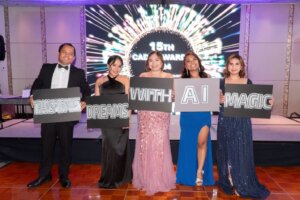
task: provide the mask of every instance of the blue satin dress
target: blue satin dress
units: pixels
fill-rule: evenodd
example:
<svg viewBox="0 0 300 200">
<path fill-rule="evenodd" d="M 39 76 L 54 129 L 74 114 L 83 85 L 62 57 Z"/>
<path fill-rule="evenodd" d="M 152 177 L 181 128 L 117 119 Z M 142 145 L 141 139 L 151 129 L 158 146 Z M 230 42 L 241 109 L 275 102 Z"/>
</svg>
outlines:
<svg viewBox="0 0 300 200">
<path fill-rule="evenodd" d="M 226 194 L 233 194 L 234 188 L 241 197 L 263 199 L 265 199 L 270 193 L 257 179 L 255 166 L 254 162 L 253 151 L 252 128 L 251 119 L 248 117 L 240 118 L 242 117 L 224 117 L 224 108 L 221 107 L 218 120 L 217 137 L 217 156 L 218 178 L 219 176 L 218 184 Z M 225 81 L 221 79 L 220 87 L 224 95 L 225 87 Z M 233 186 L 231 184 L 229 178 L 229 170 L 230 172 Z M 248 79 L 247 84 L 252 84 L 251 80 Z"/>
<path fill-rule="evenodd" d="M 197 154 L 198 150 L 198 136 L 200 131 L 202 127 L 207 126 L 210 128 L 211 124 L 211 116 L 210 112 L 182 112 L 180 116 L 180 123 L 181 131 L 179 149 L 177 166 L 176 183 L 190 186 L 194 186 L 196 185 L 195 181 L 197 176 L 198 162 Z M 212 151 L 211 138 L 209 133 L 207 144 L 207 151 L 206 158 L 203 169 L 204 170 L 203 179 L 203 185 L 206 186 L 210 185 L 214 185 L 213 168 L 212 155 Z"/>
</svg>

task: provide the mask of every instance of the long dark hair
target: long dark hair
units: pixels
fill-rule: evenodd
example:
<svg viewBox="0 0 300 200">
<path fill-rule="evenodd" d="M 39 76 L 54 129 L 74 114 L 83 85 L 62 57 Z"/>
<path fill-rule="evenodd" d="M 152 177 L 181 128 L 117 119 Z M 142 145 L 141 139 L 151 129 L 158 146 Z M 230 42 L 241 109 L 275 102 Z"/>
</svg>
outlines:
<svg viewBox="0 0 300 200">
<path fill-rule="evenodd" d="M 230 73 L 228 69 L 229 62 L 233 59 L 238 59 L 241 65 L 241 69 L 239 73 L 240 78 L 244 78 L 246 74 L 245 71 L 245 63 L 243 59 L 240 55 L 236 54 L 233 54 L 229 56 L 226 62 L 226 64 L 223 74 L 224 72 L 224 77 L 227 78 L 230 76 Z"/>
<path fill-rule="evenodd" d="M 121 57 L 117 55 L 112 55 L 114 56 L 110 56 L 107 62 L 108 67 L 109 66 L 115 63 L 116 60 L 120 60 L 121 64 L 121 67 L 123 65 L 123 61 Z"/>
<path fill-rule="evenodd" d="M 192 51 L 188 51 L 185 55 L 183 61 L 183 65 L 184 65 L 181 75 L 182 78 L 190 78 L 191 76 L 187 69 L 185 68 L 185 64 L 187 56 L 193 55 L 191 56 L 193 56 L 198 60 L 199 66 L 199 76 L 202 78 L 208 78 L 208 74 L 205 72 L 204 71 L 205 69 L 201 62 L 201 60 L 197 54 Z"/>
<path fill-rule="evenodd" d="M 162 72 L 164 68 L 164 63 L 163 54 L 162 56 L 161 52 L 157 51 L 151 51 L 148 55 L 148 57 L 146 63 L 146 71 L 150 71 L 149 64 L 149 60 L 150 56 L 153 56 L 151 55 L 156 54 L 160 59 L 162 63 L 162 70 L 161 68 Z"/>
</svg>

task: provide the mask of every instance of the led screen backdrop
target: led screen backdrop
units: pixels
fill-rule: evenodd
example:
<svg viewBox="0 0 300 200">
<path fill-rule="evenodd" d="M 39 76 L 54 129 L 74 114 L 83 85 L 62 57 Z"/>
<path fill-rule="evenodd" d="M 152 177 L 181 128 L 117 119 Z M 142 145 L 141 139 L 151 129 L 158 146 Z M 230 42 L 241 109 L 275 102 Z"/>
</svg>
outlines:
<svg viewBox="0 0 300 200">
<path fill-rule="evenodd" d="M 106 63 L 109 56 L 114 55 L 120 55 L 124 61 L 124 65 L 121 73 L 130 77 L 136 76 L 145 71 L 145 63 L 148 53 L 153 50 L 161 51 L 164 57 L 165 63 L 165 71 L 170 72 L 176 77 L 180 76 L 183 65 L 182 61 L 184 55 L 187 51 L 191 50 L 197 53 L 201 59 L 206 71 L 214 77 L 222 77 L 222 74 L 226 59 L 231 53 L 238 53 L 239 49 L 240 17 L 240 5 L 231 4 L 223 5 L 210 5 L 206 4 L 196 5 L 180 5 L 174 4 L 164 5 L 154 4 L 152 5 L 94 5 L 85 7 L 86 23 L 86 43 L 87 63 L 88 81 L 93 89 L 96 78 L 101 76 L 107 72 L 107 68 Z"/>
</svg>

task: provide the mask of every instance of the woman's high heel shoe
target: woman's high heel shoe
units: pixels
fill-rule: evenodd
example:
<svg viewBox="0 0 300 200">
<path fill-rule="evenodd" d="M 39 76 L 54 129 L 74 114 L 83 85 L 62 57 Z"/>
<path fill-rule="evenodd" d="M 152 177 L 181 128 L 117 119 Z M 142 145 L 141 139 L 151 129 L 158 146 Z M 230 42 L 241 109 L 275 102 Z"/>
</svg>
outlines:
<svg viewBox="0 0 300 200">
<path fill-rule="evenodd" d="M 196 186 L 202 186 L 203 184 L 203 177 L 204 171 L 203 170 L 201 171 L 198 170 L 197 173 L 196 182 L 195 180 Z M 199 177 L 200 173 L 202 178 L 199 178 Z"/>
<path fill-rule="evenodd" d="M 233 188 L 234 194 L 237 196 L 241 196 L 239 194 L 235 188 L 234 186 Z"/>
</svg>

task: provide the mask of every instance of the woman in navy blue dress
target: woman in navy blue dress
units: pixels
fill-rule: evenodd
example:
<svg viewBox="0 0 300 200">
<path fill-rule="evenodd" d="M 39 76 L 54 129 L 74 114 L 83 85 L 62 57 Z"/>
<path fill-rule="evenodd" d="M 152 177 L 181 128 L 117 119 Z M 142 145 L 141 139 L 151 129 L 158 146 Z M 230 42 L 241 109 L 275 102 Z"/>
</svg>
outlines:
<svg viewBox="0 0 300 200">
<path fill-rule="evenodd" d="M 211 124 L 211 112 L 181 112 L 180 119 L 180 125 L 181 131 L 179 149 L 177 166 L 176 183 L 191 186 L 214 185 L 212 154 L 210 132 L 209 132 Z M 184 59 L 184 69 L 182 73 L 182 78 L 207 78 L 210 76 L 204 72 L 204 68 L 201 64 L 200 58 L 193 52 L 186 52 Z"/>
<path fill-rule="evenodd" d="M 219 115 L 217 133 L 217 162 L 219 181 L 218 179 L 218 184 L 225 193 L 230 194 L 234 193 L 242 197 L 263 199 L 267 197 L 270 193 L 257 179 L 253 155 L 252 125 L 250 117 L 224 117 L 224 109 L 222 105 Z M 220 103 L 224 103 L 225 99 L 224 95 L 226 84 L 252 84 L 250 79 L 245 78 L 245 65 L 241 56 L 237 55 L 231 55 L 227 61 L 224 75 L 225 79 L 221 81 L 220 85 L 222 92 L 220 99 Z"/>
</svg>

